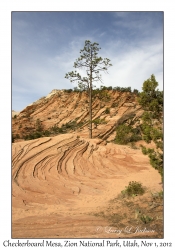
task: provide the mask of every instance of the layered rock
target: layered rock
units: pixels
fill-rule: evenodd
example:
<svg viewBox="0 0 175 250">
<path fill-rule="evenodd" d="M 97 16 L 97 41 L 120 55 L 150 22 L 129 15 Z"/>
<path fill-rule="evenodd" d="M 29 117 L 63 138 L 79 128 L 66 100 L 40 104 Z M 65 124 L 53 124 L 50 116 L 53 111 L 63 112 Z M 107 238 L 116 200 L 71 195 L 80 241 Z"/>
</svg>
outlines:
<svg viewBox="0 0 175 250">
<path fill-rule="evenodd" d="M 64 124 L 72 122 L 76 122 L 76 124 L 81 126 L 72 128 L 72 132 L 76 132 L 85 137 L 88 137 L 89 106 L 87 93 L 83 92 L 79 93 L 74 92 L 68 93 L 62 90 L 53 90 L 46 98 L 44 97 L 30 105 L 20 112 L 17 118 L 12 120 L 12 131 L 14 135 L 17 134 L 22 138 L 26 135 L 34 131 L 35 131 L 37 118 L 41 121 L 43 130 L 47 130 L 56 125 L 56 126 L 60 127 Z M 108 139 L 112 140 L 115 136 L 114 132 L 117 125 L 122 123 L 128 119 L 138 119 L 142 115 L 143 111 L 139 105 L 138 105 L 136 96 L 132 93 L 128 92 L 119 92 L 112 90 L 107 91 L 108 98 L 98 95 L 93 98 L 93 102 L 92 109 L 93 120 L 98 119 L 102 120 L 103 122 L 96 123 L 96 126 L 94 126 L 93 134 L 93 138 L 97 138 Z"/>
</svg>

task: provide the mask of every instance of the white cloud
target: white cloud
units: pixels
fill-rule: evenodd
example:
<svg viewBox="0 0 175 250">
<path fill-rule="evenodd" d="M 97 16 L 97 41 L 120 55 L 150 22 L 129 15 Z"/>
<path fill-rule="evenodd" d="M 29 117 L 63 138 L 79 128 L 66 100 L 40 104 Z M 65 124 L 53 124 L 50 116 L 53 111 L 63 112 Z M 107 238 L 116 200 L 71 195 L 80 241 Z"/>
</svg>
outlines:
<svg viewBox="0 0 175 250">
<path fill-rule="evenodd" d="M 111 17 L 116 16 L 118 23 L 114 17 L 110 23 L 109 30 L 100 25 L 93 28 L 93 22 L 89 29 L 87 28 L 82 32 L 78 33 L 79 28 L 85 27 L 86 21 L 83 19 L 80 26 L 76 20 L 72 23 L 77 25 L 75 29 L 69 25 L 71 21 L 59 22 L 56 26 L 56 19 L 53 24 L 48 22 L 39 29 L 42 22 L 32 23 L 33 20 L 27 21 L 23 20 L 17 20 L 12 24 L 15 28 L 13 34 L 13 65 L 12 69 L 13 75 L 12 86 L 13 90 L 13 94 L 12 98 L 14 105 L 13 109 L 19 109 L 19 104 L 21 109 L 28 105 L 27 100 L 23 105 L 17 103 L 15 96 L 18 92 L 18 98 L 26 92 L 31 98 L 30 104 L 34 98 L 39 99 L 41 96 L 46 95 L 53 89 L 73 88 L 76 84 L 73 84 L 68 80 L 64 78 L 66 73 L 75 70 L 73 67 L 75 61 L 79 56 L 80 49 L 83 49 L 85 40 L 95 41 L 98 42 L 100 47 L 99 56 L 106 57 L 110 59 L 113 66 L 109 68 L 109 74 L 102 74 L 103 83 L 107 86 L 130 86 L 141 90 L 143 81 L 150 77 L 151 73 L 155 74 L 160 86 L 163 81 L 163 49 L 160 28 L 155 30 L 151 25 L 152 19 L 145 23 L 142 19 L 139 23 L 138 18 L 129 16 L 132 14 L 126 12 L 124 13 L 121 12 L 116 14 L 112 12 Z M 95 85 L 100 87 L 101 83 Z M 146 27 L 145 31 L 142 27 Z M 140 33 L 144 36 L 139 36 Z"/>
<path fill-rule="evenodd" d="M 105 57 L 108 57 L 113 65 L 109 70 L 109 75 L 103 75 L 105 85 L 112 86 L 125 86 L 123 87 L 131 86 L 133 90 L 135 88 L 141 91 L 142 86 L 143 82 L 151 76 L 151 74 L 154 74 L 159 83 L 159 89 L 163 90 L 163 45 L 161 40 L 159 43 L 148 40 L 143 40 L 138 43 L 137 46 L 129 45 L 128 47 L 125 43 L 124 45 L 120 42 L 116 43 L 112 41 L 108 44 L 108 49 L 105 50 Z"/>
</svg>

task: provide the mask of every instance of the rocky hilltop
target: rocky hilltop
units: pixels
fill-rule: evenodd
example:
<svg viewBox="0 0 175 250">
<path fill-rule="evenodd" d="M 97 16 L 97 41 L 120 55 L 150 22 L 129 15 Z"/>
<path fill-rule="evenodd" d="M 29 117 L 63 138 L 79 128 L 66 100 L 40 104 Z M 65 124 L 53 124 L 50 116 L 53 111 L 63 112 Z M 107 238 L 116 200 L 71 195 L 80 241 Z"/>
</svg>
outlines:
<svg viewBox="0 0 175 250">
<path fill-rule="evenodd" d="M 73 92 L 69 93 L 63 90 L 54 90 L 46 97 L 44 97 L 33 103 L 20 112 L 16 118 L 12 120 L 12 130 L 14 137 L 24 139 L 26 135 L 32 134 L 37 130 L 37 126 L 39 125 L 41 131 L 47 131 L 45 135 L 53 136 L 54 128 L 57 134 L 69 132 L 75 132 L 84 137 L 88 138 L 88 128 L 89 112 L 88 108 L 89 106 L 87 92 Z M 143 112 L 142 107 L 138 104 L 135 93 L 125 92 L 120 92 L 112 90 L 105 90 L 95 96 L 94 95 L 92 108 L 93 114 L 93 138 L 99 138 L 110 141 L 114 139 L 116 126 L 125 122 L 138 121 Z M 37 122 L 41 123 L 37 125 Z"/>
</svg>

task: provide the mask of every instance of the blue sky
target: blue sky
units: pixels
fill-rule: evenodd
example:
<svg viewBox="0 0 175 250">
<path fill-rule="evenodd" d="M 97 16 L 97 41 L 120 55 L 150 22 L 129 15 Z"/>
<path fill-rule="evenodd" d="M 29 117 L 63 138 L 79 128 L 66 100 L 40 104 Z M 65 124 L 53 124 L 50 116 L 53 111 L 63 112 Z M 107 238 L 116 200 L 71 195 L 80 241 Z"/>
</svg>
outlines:
<svg viewBox="0 0 175 250">
<path fill-rule="evenodd" d="M 80 49 L 83 49 L 85 40 L 89 40 L 92 42 L 98 42 L 100 47 L 99 56 L 109 58 L 113 66 L 109 68 L 108 74 L 102 73 L 102 79 L 105 86 L 115 86 L 137 88 L 140 92 L 144 81 L 154 74 L 159 84 L 159 89 L 163 90 L 163 12 L 12 12 L 12 110 L 20 111 L 28 105 L 42 97 L 47 95 L 54 89 L 62 89 L 73 88 L 77 85 L 64 78 L 67 72 L 74 70 L 73 65 L 75 61 L 79 56 Z M 101 82 L 95 84 L 97 87 L 101 85 Z"/>
</svg>

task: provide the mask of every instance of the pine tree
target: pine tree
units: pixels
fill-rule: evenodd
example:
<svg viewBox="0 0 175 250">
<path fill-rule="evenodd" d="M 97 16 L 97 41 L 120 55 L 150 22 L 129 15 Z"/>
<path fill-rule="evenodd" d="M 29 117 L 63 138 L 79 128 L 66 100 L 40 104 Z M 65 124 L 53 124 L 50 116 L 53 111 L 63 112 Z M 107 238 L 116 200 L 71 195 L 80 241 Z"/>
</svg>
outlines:
<svg viewBox="0 0 175 250">
<path fill-rule="evenodd" d="M 76 81 L 78 82 L 78 88 L 81 90 L 85 90 L 88 92 L 89 100 L 89 138 L 92 138 L 92 92 L 93 86 L 94 88 L 93 82 L 101 81 L 102 83 L 102 79 L 100 73 L 102 71 L 107 72 L 107 69 L 113 64 L 110 64 L 110 60 L 107 58 L 98 57 L 98 51 L 102 48 L 99 48 L 99 44 L 95 42 L 93 43 L 86 39 L 84 47 L 80 52 L 80 56 L 74 63 L 74 68 L 85 68 L 86 70 L 86 76 L 82 77 L 76 70 L 71 72 L 68 72 L 65 76 L 65 78 L 70 79 L 71 82 Z"/>
<path fill-rule="evenodd" d="M 149 149 L 147 149 L 143 147 L 142 150 L 143 153 L 148 155 L 150 159 L 150 162 L 153 167 L 158 170 L 161 175 L 163 181 L 163 91 L 158 91 L 160 90 L 156 89 L 158 87 L 158 83 L 156 80 L 154 75 L 152 74 L 150 78 L 145 81 L 144 81 L 142 89 L 143 90 L 140 94 L 139 92 L 139 97 L 138 99 L 139 103 L 145 111 L 142 116 L 142 121 L 141 128 L 143 135 L 143 139 L 148 143 L 152 142 L 153 140 L 156 145 L 156 150 L 148 148 Z M 154 122 L 156 122 L 156 125 L 154 125 Z"/>
<path fill-rule="evenodd" d="M 142 89 L 143 90 L 139 95 L 139 96 L 138 100 L 140 105 L 142 105 L 143 109 L 147 111 L 151 111 L 157 117 L 155 118 L 159 118 L 159 115 L 161 115 L 163 110 L 163 91 L 158 91 L 160 90 L 156 89 L 158 87 L 158 83 L 156 80 L 155 76 L 152 74 L 150 78 L 145 81 L 144 81 Z"/>
</svg>

